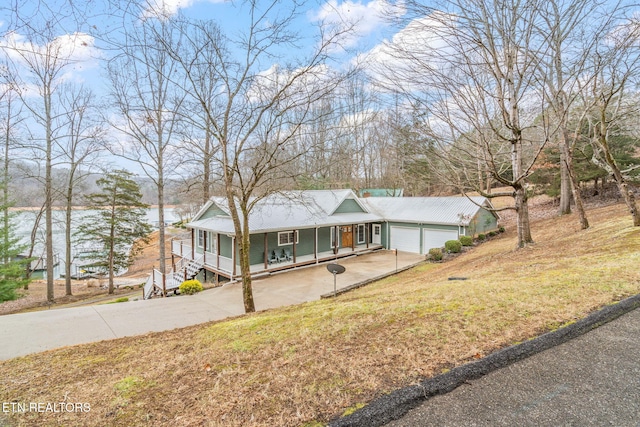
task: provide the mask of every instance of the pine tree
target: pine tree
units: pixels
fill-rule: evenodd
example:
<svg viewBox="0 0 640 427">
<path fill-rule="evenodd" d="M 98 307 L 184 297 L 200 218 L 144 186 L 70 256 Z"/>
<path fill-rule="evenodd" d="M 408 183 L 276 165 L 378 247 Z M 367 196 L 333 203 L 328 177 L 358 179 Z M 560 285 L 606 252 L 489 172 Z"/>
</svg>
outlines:
<svg viewBox="0 0 640 427">
<path fill-rule="evenodd" d="M 96 248 L 87 253 L 87 257 L 95 261 L 92 266 L 101 270 L 108 274 L 110 294 L 114 292 L 113 280 L 115 273 L 129 267 L 138 251 L 139 245 L 133 245 L 138 240 L 147 241 L 151 228 L 145 221 L 146 211 L 149 206 L 141 202 L 142 196 L 139 186 L 133 179 L 133 173 L 121 170 L 117 170 L 96 181 L 102 192 L 90 194 L 86 197 L 88 206 L 99 212 L 92 216 L 79 227 L 75 234 L 80 237 L 80 242 L 92 242 Z"/>
<path fill-rule="evenodd" d="M 14 236 L 13 227 L 7 205 L 0 208 L 2 219 L 0 222 L 0 302 L 11 300 L 18 298 L 17 289 L 28 284 L 30 280 L 27 274 L 27 266 L 30 261 L 29 259 L 22 259 L 17 256 L 27 247 L 20 244 L 19 239 Z"/>
</svg>

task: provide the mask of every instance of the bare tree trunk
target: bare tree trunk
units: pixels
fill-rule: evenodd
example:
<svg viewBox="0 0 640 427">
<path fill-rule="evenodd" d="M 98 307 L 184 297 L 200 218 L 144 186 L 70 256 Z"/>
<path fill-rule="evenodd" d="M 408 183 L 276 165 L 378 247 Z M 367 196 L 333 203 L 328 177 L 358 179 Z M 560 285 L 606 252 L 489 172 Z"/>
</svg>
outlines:
<svg viewBox="0 0 640 427">
<path fill-rule="evenodd" d="M 45 106 L 46 134 L 45 183 L 45 218 L 46 236 L 45 241 L 46 263 L 47 301 L 54 302 L 54 267 L 53 263 L 54 259 L 53 242 L 53 220 L 52 216 L 53 202 L 52 165 L 52 124 L 51 95 L 49 85 L 45 84 L 43 97 Z"/>
<path fill-rule="evenodd" d="M 563 130 L 563 146 L 567 147 L 568 151 L 565 159 L 566 165 L 566 173 L 568 174 L 570 181 L 570 188 L 576 206 L 576 210 L 578 214 L 580 225 L 583 230 L 589 228 L 589 224 L 580 191 L 580 186 L 573 165 L 573 143 L 569 143 L 566 127 Z"/>
<path fill-rule="evenodd" d="M 240 255 L 240 265 L 243 284 L 242 288 L 243 292 L 243 297 L 245 312 L 247 313 L 256 311 L 252 289 L 252 281 L 250 267 L 250 237 L 248 217 L 249 217 L 246 207 L 243 211 L 244 220 L 243 225 L 244 231 L 241 236 Z"/>
<path fill-rule="evenodd" d="M 534 242 L 533 241 L 530 230 L 530 223 L 528 207 L 528 198 L 525 187 L 517 186 L 515 190 L 515 204 L 517 216 L 517 247 L 522 248 Z"/>
<path fill-rule="evenodd" d="M 65 257 L 65 294 L 68 296 L 72 295 L 71 276 L 71 270 L 72 256 L 71 252 L 72 246 L 72 232 L 71 228 L 72 220 L 72 212 L 73 186 L 71 178 L 70 178 L 68 183 L 66 195 L 65 236 L 65 246 L 66 250 Z M 71 171 L 70 173 L 71 177 L 73 174 Z"/>
<path fill-rule="evenodd" d="M 569 167 L 569 155 L 565 141 L 563 139 L 560 144 L 560 194 L 559 215 L 566 215 L 571 213 L 572 188 Z"/>
</svg>

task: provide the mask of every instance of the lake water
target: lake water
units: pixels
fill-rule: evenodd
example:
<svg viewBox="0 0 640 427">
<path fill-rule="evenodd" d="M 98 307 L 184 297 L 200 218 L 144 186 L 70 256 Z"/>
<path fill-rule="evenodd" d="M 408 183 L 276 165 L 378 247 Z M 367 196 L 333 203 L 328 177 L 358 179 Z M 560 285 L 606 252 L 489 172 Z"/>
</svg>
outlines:
<svg viewBox="0 0 640 427">
<path fill-rule="evenodd" d="M 64 225 L 65 215 L 65 210 L 55 210 L 53 213 L 53 240 L 54 252 L 58 254 L 60 262 L 54 270 L 55 277 L 59 278 L 60 274 L 64 272 L 65 246 L 65 229 Z M 37 212 L 29 211 L 17 211 L 13 219 L 15 236 L 20 239 L 22 243 L 29 244 L 31 233 L 36 220 Z M 33 256 L 38 257 L 44 256 L 45 250 L 45 220 L 43 215 L 40 221 L 39 227 L 36 234 L 36 245 Z M 97 212 L 94 210 L 77 209 L 72 211 L 72 220 L 74 228 L 86 221 L 91 216 Z M 159 208 L 150 208 L 147 212 L 147 222 L 156 228 L 158 226 Z M 178 216 L 174 213 L 173 208 L 164 208 L 165 222 L 172 223 L 179 220 Z M 72 263 L 72 274 L 76 274 L 83 267 L 78 263 Z M 79 246 L 72 244 L 72 257 L 82 250 Z M 74 238 L 72 235 L 72 242 Z"/>
</svg>

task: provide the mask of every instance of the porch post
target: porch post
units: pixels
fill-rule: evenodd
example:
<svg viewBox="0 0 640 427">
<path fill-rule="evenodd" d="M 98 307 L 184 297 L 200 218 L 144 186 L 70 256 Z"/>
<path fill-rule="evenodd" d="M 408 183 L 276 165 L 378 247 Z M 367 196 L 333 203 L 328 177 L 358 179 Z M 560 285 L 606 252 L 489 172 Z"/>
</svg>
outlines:
<svg viewBox="0 0 640 427">
<path fill-rule="evenodd" d="M 352 241 L 351 245 L 352 251 L 355 251 L 356 230 L 356 225 L 354 224 L 352 224 L 352 228 L 351 232 L 352 236 Z"/>
<path fill-rule="evenodd" d="M 236 274 L 236 239 L 235 235 L 232 239 L 232 281 L 235 276 Z"/>
<path fill-rule="evenodd" d="M 194 233 L 195 235 L 195 230 L 193 227 L 191 230 L 191 259 L 194 260 L 195 258 L 195 240 Z"/>
<path fill-rule="evenodd" d="M 293 262 L 295 265 L 296 261 L 296 242 L 297 238 L 298 230 L 293 230 L 293 236 L 294 234 L 293 241 L 293 249 L 292 247 L 293 255 Z"/>
<path fill-rule="evenodd" d="M 220 235 L 218 232 L 216 240 L 216 267 L 219 272 L 220 266 Z"/>
<path fill-rule="evenodd" d="M 338 226 L 335 226 L 334 229 L 334 237 L 335 239 L 333 251 L 334 251 L 334 255 L 337 255 L 338 251 L 339 234 L 339 230 Z"/>
<path fill-rule="evenodd" d="M 175 259 L 173 247 L 174 239 L 172 236 L 171 241 L 171 261 L 172 269 L 175 273 L 176 268 L 175 267 Z"/>
<path fill-rule="evenodd" d="M 208 233 L 207 231 L 203 231 L 203 263 L 206 264 L 206 260 L 207 244 L 207 237 Z"/>
<path fill-rule="evenodd" d="M 314 236 L 314 259 L 318 260 L 318 229 L 316 226 Z"/>
<path fill-rule="evenodd" d="M 365 235 L 366 247 L 368 250 L 369 246 L 370 234 L 370 229 L 371 225 L 370 223 L 365 225 Z"/>
<path fill-rule="evenodd" d="M 268 268 L 268 233 L 265 232 L 264 235 L 264 267 L 266 271 Z"/>
</svg>

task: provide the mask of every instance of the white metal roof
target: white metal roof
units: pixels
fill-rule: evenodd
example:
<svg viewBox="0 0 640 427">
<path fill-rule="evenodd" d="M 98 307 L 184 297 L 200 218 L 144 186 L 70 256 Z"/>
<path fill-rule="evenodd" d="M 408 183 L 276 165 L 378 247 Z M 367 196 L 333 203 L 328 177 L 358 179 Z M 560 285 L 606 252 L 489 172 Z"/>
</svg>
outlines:
<svg viewBox="0 0 640 427">
<path fill-rule="evenodd" d="M 361 199 L 364 205 L 368 207 L 370 211 L 376 213 L 388 221 L 446 225 L 468 225 L 470 221 L 478 212 L 481 206 L 489 206 L 486 197 L 472 197 L 454 196 L 452 197 L 399 197 L 395 198 L 383 197 L 373 197 Z"/>
<path fill-rule="evenodd" d="M 249 227 L 252 233 L 288 230 L 383 221 L 447 225 L 468 225 L 470 221 L 484 205 L 491 206 L 485 197 L 372 197 L 359 199 L 352 190 L 318 190 L 316 191 L 293 191 L 274 194 L 258 202 L 250 214 Z M 188 227 L 199 228 L 231 235 L 236 234 L 230 216 L 216 216 L 203 219 L 199 219 L 214 202 L 224 212 L 229 212 L 228 204 L 225 198 L 215 196 L 198 214 Z M 335 213 L 336 209 L 348 198 L 355 200 L 366 212 L 344 213 Z"/>
<path fill-rule="evenodd" d="M 351 190 L 319 190 L 317 191 L 294 191 L 275 194 L 257 202 L 249 217 L 249 228 L 252 233 L 337 225 L 355 224 L 383 220 L 377 215 L 369 212 L 355 213 L 334 213 L 344 200 L 352 198 L 365 210 L 367 210 Z M 216 216 L 209 218 L 199 219 L 207 210 L 203 208 L 197 215 L 195 220 L 188 224 L 189 227 L 205 229 L 231 235 L 235 234 L 232 219 L 228 216 Z M 217 197 L 211 200 L 224 211 L 229 212 L 226 199 Z"/>
</svg>

